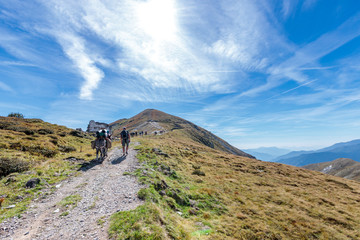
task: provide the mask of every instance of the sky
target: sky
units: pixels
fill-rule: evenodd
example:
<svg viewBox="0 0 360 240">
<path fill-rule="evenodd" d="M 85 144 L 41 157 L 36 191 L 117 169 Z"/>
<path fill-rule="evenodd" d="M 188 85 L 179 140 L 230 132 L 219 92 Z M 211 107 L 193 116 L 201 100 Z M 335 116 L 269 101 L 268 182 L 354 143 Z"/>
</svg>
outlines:
<svg viewBox="0 0 360 240">
<path fill-rule="evenodd" d="M 205 1 L 177 0 L 0 0 L 0 116 L 6 116 L 12 112 L 20 112 L 27 118 L 40 118 L 49 122 L 73 128 L 86 128 L 90 120 L 109 123 L 122 118 L 129 118 L 146 109 L 157 109 L 188 120 L 208 130 L 241 149 L 273 146 L 294 149 L 314 149 L 360 138 L 360 0 L 209 0 Z"/>
</svg>

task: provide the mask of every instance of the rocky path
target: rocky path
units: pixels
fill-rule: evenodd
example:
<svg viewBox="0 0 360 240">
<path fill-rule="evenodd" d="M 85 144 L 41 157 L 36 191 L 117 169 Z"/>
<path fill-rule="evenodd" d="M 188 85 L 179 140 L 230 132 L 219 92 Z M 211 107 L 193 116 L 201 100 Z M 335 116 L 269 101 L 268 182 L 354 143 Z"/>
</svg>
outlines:
<svg viewBox="0 0 360 240">
<path fill-rule="evenodd" d="M 135 177 L 128 175 L 123 175 L 124 172 L 130 172 L 135 170 L 139 166 L 135 156 L 136 154 L 135 150 L 131 149 L 126 157 L 122 155 L 122 150 L 116 148 L 109 152 L 109 155 L 102 164 L 94 165 L 83 170 L 79 175 L 66 180 L 57 186 L 57 190 L 44 199 L 39 199 L 32 204 L 27 212 L 23 214 L 21 218 L 12 218 L 0 224 L 0 239 L 12 239 L 16 240 L 27 239 L 35 240 L 64 239 L 108 239 L 107 230 L 109 217 L 115 212 L 133 209 L 142 204 L 142 201 L 137 198 L 137 192 L 142 186 L 138 184 Z M 75 207 L 69 206 L 60 206 L 59 202 L 70 196 L 74 196 L 78 201 Z"/>
</svg>

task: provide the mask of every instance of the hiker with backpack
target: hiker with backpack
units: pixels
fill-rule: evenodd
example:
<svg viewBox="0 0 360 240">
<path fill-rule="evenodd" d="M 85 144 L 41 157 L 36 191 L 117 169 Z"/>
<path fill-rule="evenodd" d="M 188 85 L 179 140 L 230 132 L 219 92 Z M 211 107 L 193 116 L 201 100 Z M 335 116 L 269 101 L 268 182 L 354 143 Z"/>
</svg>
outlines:
<svg viewBox="0 0 360 240">
<path fill-rule="evenodd" d="M 130 141 L 130 135 L 128 131 L 127 132 L 126 128 L 125 126 L 120 134 L 121 138 L 121 139 L 123 150 L 123 155 L 128 154 L 128 149 Z M 125 150 L 125 146 L 126 148 L 126 153 Z"/>
</svg>

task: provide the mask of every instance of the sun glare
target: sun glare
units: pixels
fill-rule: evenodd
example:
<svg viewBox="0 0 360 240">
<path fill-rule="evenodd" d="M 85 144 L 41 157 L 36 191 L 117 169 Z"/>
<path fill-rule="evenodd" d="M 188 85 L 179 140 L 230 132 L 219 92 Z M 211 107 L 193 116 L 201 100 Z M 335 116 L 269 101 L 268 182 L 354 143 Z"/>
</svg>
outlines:
<svg viewBox="0 0 360 240">
<path fill-rule="evenodd" d="M 170 41 L 174 39 L 176 35 L 177 28 L 176 17 L 176 9 L 174 0 L 150 0 L 145 2 L 140 3 L 136 10 L 137 19 L 138 27 L 141 29 L 152 38 L 157 41 Z"/>
</svg>

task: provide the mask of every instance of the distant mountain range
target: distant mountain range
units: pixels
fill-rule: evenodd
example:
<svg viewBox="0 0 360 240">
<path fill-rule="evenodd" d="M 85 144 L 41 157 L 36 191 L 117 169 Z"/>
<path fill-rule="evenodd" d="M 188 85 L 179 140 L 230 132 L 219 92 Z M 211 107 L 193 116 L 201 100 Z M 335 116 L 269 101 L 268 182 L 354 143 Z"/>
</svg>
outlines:
<svg viewBox="0 0 360 240">
<path fill-rule="evenodd" d="M 127 119 L 121 119 L 109 124 L 114 137 L 119 135 L 123 127 L 127 127 L 130 132 L 145 132 L 145 131 L 149 134 L 158 134 L 164 132 L 170 132 L 180 130 L 189 137 L 193 140 L 197 142 L 205 145 L 214 149 L 220 150 L 237 155 L 251 158 L 255 158 L 255 157 L 238 149 L 219 137 L 187 120 L 153 109 L 147 109 L 142 112 L 131 118 Z"/>
<path fill-rule="evenodd" d="M 249 149 L 244 149 L 244 151 L 256 157 L 257 159 L 265 161 L 272 161 L 277 157 L 284 155 L 292 151 L 288 149 L 283 149 L 275 147 L 259 147 L 261 148 Z"/>
<path fill-rule="evenodd" d="M 331 175 L 340 177 L 353 180 L 360 181 L 360 162 L 357 162 L 351 159 L 345 158 L 340 158 L 333 161 L 313 164 L 303 166 L 303 168 L 317 171 Z"/>
<path fill-rule="evenodd" d="M 285 164 L 296 166 L 303 166 L 311 164 L 332 161 L 339 158 L 349 158 L 359 162 L 360 160 L 360 139 L 351 141 L 340 143 L 335 144 L 329 147 L 313 151 L 294 151 L 284 155 L 278 157 L 272 160 L 272 161 Z"/>
</svg>

